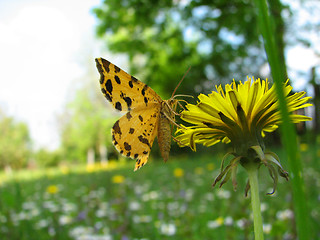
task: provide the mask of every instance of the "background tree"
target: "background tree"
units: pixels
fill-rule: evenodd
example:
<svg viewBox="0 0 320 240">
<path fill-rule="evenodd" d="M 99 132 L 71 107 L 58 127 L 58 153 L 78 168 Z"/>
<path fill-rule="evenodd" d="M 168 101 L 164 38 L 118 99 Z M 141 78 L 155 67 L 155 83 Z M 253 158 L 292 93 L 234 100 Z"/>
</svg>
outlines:
<svg viewBox="0 0 320 240">
<path fill-rule="evenodd" d="M 26 166 L 30 156 L 31 142 L 28 128 L 26 124 L 22 122 L 18 122 L 14 119 L 5 115 L 0 108 L 0 168 L 9 167 L 17 169 Z"/>
<path fill-rule="evenodd" d="M 228 1 L 221 0 L 215 1 L 200 0 L 180 1 L 167 0 L 163 1 L 146 1 L 107 0 L 98 8 L 93 10 L 99 20 L 97 31 L 98 35 L 105 40 L 109 50 L 113 52 L 128 54 L 132 74 L 139 73 L 138 77 L 151 85 L 157 91 L 168 96 L 188 67 L 192 67 L 187 79 L 182 85 L 180 91 L 186 93 L 212 91 L 213 85 L 221 82 L 246 78 L 246 74 L 258 74 L 261 67 L 265 62 L 265 57 L 258 34 L 255 16 L 251 2 L 242 0 Z M 275 16 L 281 19 L 281 14 Z"/>
<path fill-rule="evenodd" d="M 85 162 L 89 151 L 93 152 L 96 157 L 100 159 L 101 152 L 104 146 L 111 147 L 111 135 L 110 137 L 111 130 L 114 120 L 114 113 L 110 108 L 100 92 L 98 79 L 94 79 L 94 84 L 89 77 L 90 82 L 86 81 L 84 85 L 78 89 L 73 100 L 67 104 L 64 114 L 62 114 L 60 118 L 61 138 L 61 149 L 64 160 L 78 162 Z"/>
</svg>

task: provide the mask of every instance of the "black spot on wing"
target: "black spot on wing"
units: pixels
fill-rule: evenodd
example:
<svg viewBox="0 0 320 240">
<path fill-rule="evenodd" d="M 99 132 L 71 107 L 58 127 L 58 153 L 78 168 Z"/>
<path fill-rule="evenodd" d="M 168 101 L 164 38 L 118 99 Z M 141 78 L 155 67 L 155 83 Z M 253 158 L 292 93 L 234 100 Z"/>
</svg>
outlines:
<svg viewBox="0 0 320 240">
<path fill-rule="evenodd" d="M 145 92 L 148 88 L 148 86 L 146 84 L 141 91 L 142 95 L 145 96 Z"/>
<path fill-rule="evenodd" d="M 134 128 L 130 128 L 129 130 L 129 134 L 133 134 L 134 132 Z"/>
<path fill-rule="evenodd" d="M 131 80 L 134 82 L 137 82 L 139 80 L 135 78 L 136 77 L 131 76 Z"/>
<path fill-rule="evenodd" d="M 148 139 L 143 137 L 143 135 L 139 135 L 141 136 L 138 136 L 138 139 L 140 142 L 149 146 L 149 149 L 151 147 L 149 142 Z"/>
<path fill-rule="evenodd" d="M 114 69 L 115 67 L 114 71 L 115 73 L 119 73 L 121 70 L 118 66 L 114 65 Z"/>
<path fill-rule="evenodd" d="M 107 73 L 111 72 L 110 71 L 110 62 L 102 58 L 101 59 L 102 63 L 104 68 Z"/>
<path fill-rule="evenodd" d="M 126 156 L 129 157 L 130 157 L 131 153 L 132 152 L 127 152 Z"/>
<path fill-rule="evenodd" d="M 119 125 L 119 120 L 117 120 L 114 125 L 113 128 L 113 130 L 115 134 L 119 134 L 120 135 L 120 139 L 122 134 L 121 129 Z"/>
<path fill-rule="evenodd" d="M 122 111 L 122 106 L 120 102 L 116 102 L 115 107 L 117 110 Z"/>
<path fill-rule="evenodd" d="M 147 106 L 148 101 L 149 100 L 145 97 L 144 96 L 144 101 L 146 104 Z"/>
<path fill-rule="evenodd" d="M 148 154 L 148 151 L 143 151 L 143 154 L 146 154 L 144 155 Z"/>
<path fill-rule="evenodd" d="M 101 88 L 101 90 L 104 95 L 109 102 L 113 101 L 112 100 L 111 96 L 108 94 L 104 88 Z"/>
<path fill-rule="evenodd" d="M 103 74 L 100 75 L 100 81 L 99 79 L 100 83 L 100 84 L 104 84 L 104 82 L 105 78 Z"/>
<path fill-rule="evenodd" d="M 119 84 L 121 84 L 120 78 L 116 75 L 114 77 L 116 82 Z"/>
<path fill-rule="evenodd" d="M 129 81 L 129 84 L 130 88 L 133 88 L 133 84 L 132 81 Z"/>
<path fill-rule="evenodd" d="M 143 118 L 140 114 L 138 117 L 141 122 L 143 122 Z"/>
<path fill-rule="evenodd" d="M 130 151 L 131 149 L 131 145 L 126 142 L 124 142 L 124 146 L 125 150 Z"/>
<path fill-rule="evenodd" d="M 105 85 L 107 91 L 112 95 L 112 92 L 113 88 L 112 83 L 110 79 L 108 79 Z"/>
<path fill-rule="evenodd" d="M 137 159 L 139 155 L 139 154 L 136 153 L 134 156 L 134 159 Z"/>
<path fill-rule="evenodd" d="M 95 59 L 96 65 L 97 68 L 101 76 L 102 74 L 103 76 L 103 72 L 104 72 L 102 67 L 98 59 Z"/>
<path fill-rule="evenodd" d="M 132 116 L 129 111 L 126 115 L 126 116 L 128 120 L 129 122 L 132 117 Z"/>
<path fill-rule="evenodd" d="M 123 98 L 124 100 L 127 104 L 128 109 L 130 109 L 131 105 L 132 105 L 132 101 L 130 97 L 125 97 Z"/>
</svg>

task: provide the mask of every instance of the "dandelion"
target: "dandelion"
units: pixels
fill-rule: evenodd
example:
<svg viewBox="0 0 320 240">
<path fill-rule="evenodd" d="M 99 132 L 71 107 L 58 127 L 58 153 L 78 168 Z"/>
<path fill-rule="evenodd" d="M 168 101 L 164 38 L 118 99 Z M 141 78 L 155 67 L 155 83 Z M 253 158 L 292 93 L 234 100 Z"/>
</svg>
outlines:
<svg viewBox="0 0 320 240">
<path fill-rule="evenodd" d="M 184 170 L 180 168 L 175 168 L 173 173 L 176 178 L 180 178 L 184 176 Z"/>
<path fill-rule="evenodd" d="M 47 187 L 46 192 L 53 195 L 54 194 L 56 194 L 59 190 L 58 186 L 56 185 L 51 185 Z"/>
<path fill-rule="evenodd" d="M 196 105 L 192 104 L 187 104 L 186 109 L 181 114 L 181 118 L 190 124 L 177 130 L 177 134 L 176 138 L 180 146 L 188 146 L 194 151 L 196 151 L 196 144 L 202 144 L 208 147 L 221 142 L 231 144 L 232 150 L 223 157 L 221 164 L 220 173 L 214 181 L 213 186 L 220 182 L 220 187 L 223 185 L 231 178 L 235 190 L 237 186 L 236 175 L 239 164 L 246 169 L 249 179 L 245 191 L 246 195 L 251 188 L 251 200 L 254 218 L 255 232 L 257 235 L 262 236 L 262 221 L 260 209 L 260 204 L 258 188 L 258 179 L 257 172 L 261 165 L 266 166 L 273 181 L 273 190 L 268 194 L 273 194 L 276 187 L 279 175 L 288 180 L 288 173 L 282 168 L 279 158 L 275 153 L 265 151 L 263 138 L 267 132 L 272 132 L 277 129 L 281 121 L 281 116 L 278 108 L 279 104 L 276 92 L 275 85 L 270 88 L 268 80 L 253 79 L 249 78 L 243 83 L 238 84 L 234 81 L 223 89 L 221 85 L 216 87 L 217 90 L 208 95 L 200 94 L 198 97 L 199 101 Z M 308 101 L 311 97 L 304 97 L 305 92 L 298 92 L 289 96 L 292 89 L 287 80 L 283 85 L 283 90 L 292 122 L 297 123 L 310 120 L 312 118 L 305 116 L 292 113 L 299 109 L 312 106 Z M 229 163 L 225 166 L 225 162 L 229 159 Z"/>
<path fill-rule="evenodd" d="M 308 144 L 304 143 L 302 143 L 301 142 L 300 147 L 301 152 L 306 152 L 308 149 Z"/>
<path fill-rule="evenodd" d="M 124 182 L 125 181 L 125 177 L 121 175 L 116 175 L 112 177 L 112 182 L 118 184 L 120 184 Z"/>
<path fill-rule="evenodd" d="M 274 85 L 270 89 L 268 80 L 252 79 L 248 77 L 248 80 L 237 85 L 235 81 L 226 85 L 224 91 L 221 85 L 216 87 L 217 90 L 208 95 L 201 94 L 198 96 L 199 102 L 195 105 L 189 104 L 185 107 L 188 109 L 181 113 L 181 119 L 194 125 L 181 128 L 177 132 L 177 138 L 183 146 L 188 146 L 195 151 L 197 143 L 207 146 L 211 146 L 219 142 L 228 143 L 232 143 L 233 151 L 228 153 L 223 159 L 219 176 L 215 180 L 214 185 L 221 180 L 220 187 L 231 177 L 235 188 L 237 184 L 235 179 L 237 168 L 239 163 L 247 169 L 253 166 L 258 167 L 262 164 L 267 167 L 274 182 L 274 189 L 277 183 L 278 177 L 277 169 L 282 177 L 288 178 L 288 174 L 282 167 L 276 154 L 271 152 L 265 152 L 265 147 L 263 141 L 266 132 L 271 132 L 277 129 L 281 121 L 280 111 L 278 109 L 278 101 Z M 298 109 L 313 105 L 306 103 L 311 97 L 303 97 L 306 92 L 299 92 L 289 96 L 292 88 L 287 82 L 283 86 L 288 106 L 289 112 L 293 112 Z M 307 116 L 292 114 L 291 118 L 294 123 L 311 120 L 311 118 Z M 225 168 L 223 164 L 231 155 L 233 158 Z M 247 185 L 246 193 L 249 189 L 249 185 Z"/>
</svg>

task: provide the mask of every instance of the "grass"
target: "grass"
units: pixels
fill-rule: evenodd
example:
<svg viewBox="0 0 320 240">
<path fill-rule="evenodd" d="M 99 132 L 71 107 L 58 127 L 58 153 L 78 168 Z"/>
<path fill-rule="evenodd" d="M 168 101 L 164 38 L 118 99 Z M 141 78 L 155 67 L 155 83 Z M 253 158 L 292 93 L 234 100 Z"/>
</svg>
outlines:
<svg viewBox="0 0 320 240">
<path fill-rule="evenodd" d="M 200 239 L 253 239 L 252 219 L 250 215 L 250 199 L 244 197 L 244 190 L 246 182 L 246 173 L 239 168 L 238 181 L 238 191 L 233 192 L 231 182 L 227 183 L 222 189 L 210 187 L 218 173 L 220 159 L 204 157 L 202 159 L 176 159 L 165 164 L 160 161 L 152 161 L 136 173 L 132 171 L 134 164 L 133 160 L 126 163 L 112 163 L 106 168 L 97 167 L 87 168 L 83 166 L 58 168 L 14 173 L 10 176 L 4 174 L 0 175 L 0 239 L 105 239 Z M 260 195 L 263 209 L 262 214 L 267 239 L 296 239 L 296 233 L 294 221 L 292 195 L 289 183 L 280 180 L 276 193 L 270 197 L 263 194 L 272 191 L 272 182 L 265 169 L 261 168 L 259 176 L 261 190 Z M 316 225 L 320 220 L 319 202 L 317 198 L 320 193 L 320 168 L 313 157 L 316 149 L 307 149 L 305 153 L 306 177 L 305 181 L 308 188 L 308 204 L 312 210 L 312 220 L 314 233 L 319 236 L 320 232 Z M 55 186 L 56 192 L 48 189 L 49 186 Z M 286 159 L 282 155 L 283 165 L 286 166 Z M 116 184 L 114 176 L 122 176 L 125 178 L 118 177 Z"/>
</svg>

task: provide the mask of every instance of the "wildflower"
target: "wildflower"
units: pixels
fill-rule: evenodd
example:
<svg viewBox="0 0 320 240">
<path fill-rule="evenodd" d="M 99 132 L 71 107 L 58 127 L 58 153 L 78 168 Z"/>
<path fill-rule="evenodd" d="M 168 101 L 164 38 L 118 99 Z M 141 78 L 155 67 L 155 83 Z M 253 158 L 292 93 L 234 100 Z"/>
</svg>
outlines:
<svg viewBox="0 0 320 240">
<path fill-rule="evenodd" d="M 301 152 L 306 152 L 308 149 L 308 144 L 304 143 L 302 143 L 301 142 L 300 147 Z"/>
<path fill-rule="evenodd" d="M 175 224 L 170 223 L 166 224 L 167 223 L 162 223 L 160 226 L 160 232 L 164 235 L 168 236 L 172 236 L 175 235 L 176 231 L 176 227 Z"/>
<path fill-rule="evenodd" d="M 56 194 L 59 190 L 58 186 L 56 185 L 51 185 L 47 187 L 46 192 L 48 192 L 50 194 Z"/>
<path fill-rule="evenodd" d="M 272 229 L 272 225 L 270 224 L 263 224 L 263 232 L 264 232 L 268 234 L 270 233 Z"/>
<path fill-rule="evenodd" d="M 70 224 L 72 222 L 72 218 L 70 216 L 66 215 L 63 215 L 59 217 L 59 224 L 62 225 Z"/>
<path fill-rule="evenodd" d="M 118 184 L 120 184 L 124 182 L 125 181 L 125 177 L 121 175 L 116 175 L 112 177 L 112 182 Z"/>
<path fill-rule="evenodd" d="M 282 220 L 293 219 L 294 215 L 293 211 L 289 209 L 285 209 L 287 210 L 276 212 L 278 213 L 276 215 L 278 219 Z"/>
<path fill-rule="evenodd" d="M 288 173 L 282 167 L 276 154 L 271 152 L 265 152 L 265 147 L 263 141 L 266 132 L 271 132 L 275 130 L 281 122 L 280 112 L 277 107 L 279 105 L 274 85 L 269 89 L 269 84 L 268 80 L 252 80 L 249 77 L 248 80 L 237 85 L 235 81 L 225 86 L 225 91 L 221 86 L 216 86 L 216 90 L 208 95 L 201 94 L 198 96 L 199 102 L 195 105 L 189 103 L 181 114 L 181 118 L 185 121 L 192 124 L 177 130 L 177 139 L 181 145 L 188 146 L 194 151 L 196 151 L 196 144 L 199 143 L 205 146 L 211 146 L 219 142 L 228 143 L 232 143 L 233 151 L 226 154 L 222 161 L 220 173 L 213 185 L 220 181 L 220 187 L 232 177 L 233 185 L 235 189 L 237 185 L 235 177 L 237 169 L 239 163 L 248 170 L 250 167 L 258 168 L 262 163 L 267 167 L 274 182 L 274 190 L 276 186 L 278 178 L 278 173 L 284 178 L 288 179 Z M 289 112 L 291 113 L 298 109 L 313 105 L 306 103 L 311 97 L 303 97 L 306 92 L 299 92 L 289 96 L 292 89 L 287 80 L 283 87 L 287 102 Z M 295 123 L 311 120 L 311 118 L 301 115 L 291 114 L 291 120 Z M 224 162 L 231 156 L 233 156 L 228 165 L 224 168 Z M 248 182 L 246 189 L 246 194 L 250 187 Z"/>
<path fill-rule="evenodd" d="M 184 170 L 180 168 L 175 168 L 173 173 L 176 178 L 180 178 L 184 176 Z"/>
<path fill-rule="evenodd" d="M 211 229 L 214 229 L 221 226 L 221 224 L 222 226 L 224 222 L 224 218 L 222 217 L 218 217 L 217 219 L 213 221 L 209 221 L 207 224 L 207 227 Z"/>
</svg>

